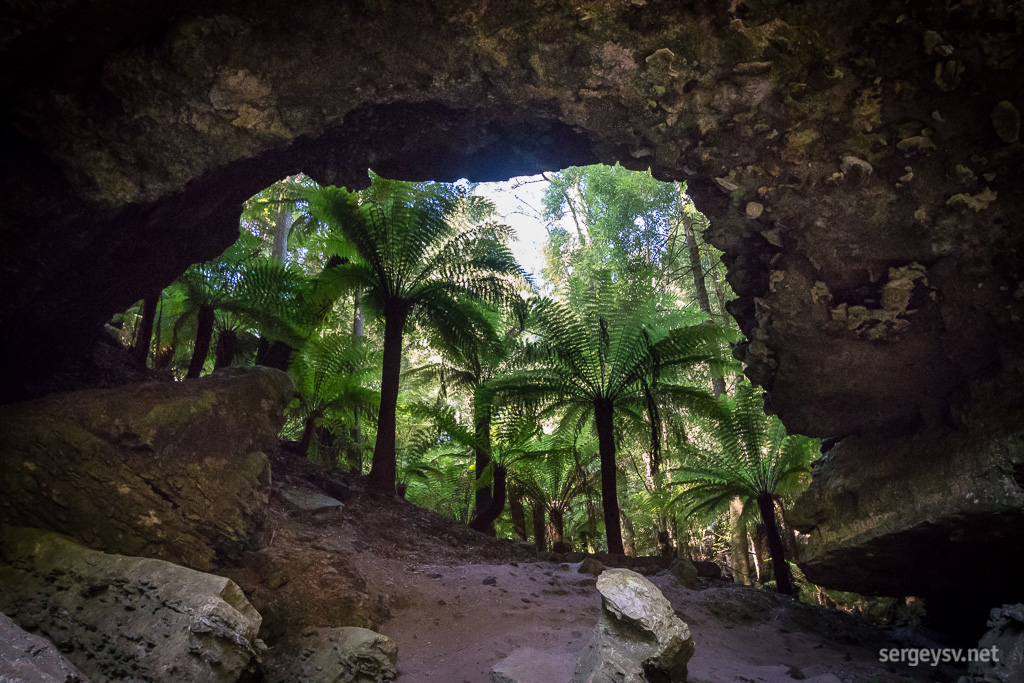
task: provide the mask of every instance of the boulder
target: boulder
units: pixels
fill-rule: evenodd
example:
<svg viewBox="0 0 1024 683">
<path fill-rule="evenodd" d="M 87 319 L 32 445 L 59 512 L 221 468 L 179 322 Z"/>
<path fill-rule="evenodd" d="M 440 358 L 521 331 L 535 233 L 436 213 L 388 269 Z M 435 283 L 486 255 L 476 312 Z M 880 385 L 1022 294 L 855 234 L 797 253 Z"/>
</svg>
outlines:
<svg viewBox="0 0 1024 683">
<path fill-rule="evenodd" d="M 676 616 L 669 602 L 651 582 L 635 572 L 624 569 L 608 569 L 597 579 L 597 587 L 602 595 L 602 612 L 591 640 L 580 656 L 575 671 L 573 683 L 644 683 L 649 680 L 684 682 L 687 678 L 687 664 L 694 652 L 694 646 L 688 626 Z"/>
<path fill-rule="evenodd" d="M 316 518 L 327 518 L 339 515 L 343 508 L 343 504 L 336 499 L 319 492 L 293 488 L 281 489 L 280 494 L 286 506 L 293 514 Z"/>
<path fill-rule="evenodd" d="M 179 682 L 233 683 L 253 674 L 259 662 L 257 634 L 262 620 L 233 581 L 157 560 L 105 554 L 82 547 L 66 537 L 51 532 L 9 526 L 0 530 L 0 608 L 23 628 L 46 636 L 72 663 L 93 680 L 173 683 Z"/>
<path fill-rule="evenodd" d="M 982 624 L 991 605 L 1020 600 L 1020 571 L 1024 555 L 1024 430 L 1019 426 L 1008 434 L 991 415 L 986 423 L 993 431 L 937 429 L 909 438 L 895 438 L 883 433 L 843 438 L 813 470 L 812 483 L 787 514 L 787 521 L 810 536 L 798 563 L 809 581 L 826 587 L 868 595 L 917 596 L 925 598 L 931 618 L 948 611 L 948 624 Z"/>
<path fill-rule="evenodd" d="M 7 683 L 89 683 L 89 679 L 72 664 L 59 654 L 51 642 L 39 636 L 28 634 L 4 614 L 0 614 L 0 681 Z"/>
<path fill-rule="evenodd" d="M 979 655 L 987 650 L 990 654 L 984 657 L 987 661 L 971 662 L 968 666 L 969 675 L 960 679 L 960 683 L 1008 683 L 1024 681 L 1024 604 L 1019 603 L 992 609 L 987 624 L 990 630 L 982 637 L 978 644 Z"/>
<path fill-rule="evenodd" d="M 699 588 L 697 580 L 699 575 L 698 570 L 694 563 L 686 557 L 677 557 L 672 562 L 670 566 L 670 570 L 672 574 L 680 584 L 688 588 L 693 589 Z"/>
<path fill-rule="evenodd" d="M 9 523 L 58 531 L 104 551 L 163 559 L 205 571 L 265 542 L 270 473 L 266 452 L 275 442 L 293 386 L 285 373 L 265 368 L 235 368 L 198 379 L 173 383 L 149 382 L 115 388 L 73 392 L 0 407 L 0 488 L 4 489 L 0 510 Z"/>
<path fill-rule="evenodd" d="M 397 647 L 389 638 L 368 629 L 356 627 L 338 627 L 334 628 L 311 628 L 303 630 L 299 635 L 287 638 L 269 651 L 266 660 L 266 683 L 381 683 L 396 678 Z"/>
<path fill-rule="evenodd" d="M 605 569 L 605 565 L 597 559 L 588 556 L 587 558 L 583 559 L 579 568 L 578 572 L 582 574 L 589 574 L 596 577 L 600 575 Z"/>
<path fill-rule="evenodd" d="M 709 561 L 697 561 L 693 563 L 699 577 L 717 579 L 722 579 L 722 569 L 717 563 Z"/>
</svg>

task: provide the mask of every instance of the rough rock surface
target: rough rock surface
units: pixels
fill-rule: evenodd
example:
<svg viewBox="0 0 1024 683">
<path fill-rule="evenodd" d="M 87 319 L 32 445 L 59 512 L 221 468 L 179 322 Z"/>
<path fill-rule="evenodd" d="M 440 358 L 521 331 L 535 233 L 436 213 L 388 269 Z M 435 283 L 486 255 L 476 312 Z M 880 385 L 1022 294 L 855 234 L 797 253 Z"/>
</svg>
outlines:
<svg viewBox="0 0 1024 683">
<path fill-rule="evenodd" d="M 990 630 L 982 637 L 978 644 L 978 650 L 991 650 L 995 656 L 987 662 L 973 662 L 968 666 L 969 676 L 960 678 L 960 683 L 1010 683 L 1024 680 L 1024 604 L 1019 603 L 992 609 L 987 624 Z"/>
<path fill-rule="evenodd" d="M 670 570 L 674 577 L 684 586 L 691 589 L 698 589 L 698 570 L 692 561 L 685 557 L 677 557 L 671 563 Z"/>
<path fill-rule="evenodd" d="M 61 655 L 49 641 L 39 636 L 28 634 L 4 614 L 0 614 L 0 681 L 7 683 L 89 683 L 89 679 Z"/>
<path fill-rule="evenodd" d="M 936 428 L 912 440 L 891 440 L 883 433 L 842 439 L 814 469 L 811 486 L 787 515 L 787 521 L 811 536 L 799 563 L 809 581 L 864 594 L 924 596 L 929 610 L 968 609 L 961 617 L 981 626 L 992 602 L 1022 597 L 1020 575 L 1024 557 L 1024 431 L 1018 425 L 1016 432 L 997 428 L 990 433 Z M 987 424 L 999 425 L 991 416 Z"/>
<path fill-rule="evenodd" d="M 689 628 L 674 613 L 670 603 L 652 583 L 637 573 L 626 569 L 609 569 L 597 579 L 597 587 L 602 596 L 602 612 L 591 640 L 580 656 L 573 679 L 574 683 L 644 683 L 649 679 L 684 683 L 687 678 L 687 663 L 693 655 L 694 647 Z"/>
<path fill-rule="evenodd" d="M 266 660 L 266 679 L 268 683 L 379 683 L 392 680 L 397 676 L 396 666 L 398 650 L 394 643 L 385 636 L 365 628 L 353 627 L 306 629 L 296 636 L 289 637 L 269 651 Z"/>
<path fill-rule="evenodd" d="M 229 559 L 264 542 L 270 471 L 265 451 L 273 445 L 283 419 L 283 410 L 291 396 L 291 382 L 283 372 L 262 368 L 236 369 L 181 383 L 144 383 L 112 389 L 74 392 L 0 407 L 0 486 L 4 491 L 0 506 L 8 523 L 53 530 L 78 538 L 93 547 L 111 552 L 160 558 L 207 571 L 216 560 Z"/>
<path fill-rule="evenodd" d="M 323 182 L 364 185 L 368 166 L 391 177 L 496 179 L 597 160 L 653 169 L 659 177 L 684 180 L 711 221 L 739 299 L 732 307 L 749 340 L 740 348 L 750 374 L 770 390 L 771 404 L 793 431 L 828 437 L 936 410 L 962 381 L 1022 354 L 1015 347 L 1021 331 L 1020 232 L 1011 227 L 1024 208 L 1016 175 L 1024 161 L 1024 147 L 1010 135 L 1023 87 L 1021 5 L 1007 0 L 955 4 L 791 3 L 751 0 L 738 3 L 612 2 L 478 3 L 462 0 L 354 5 L 302 0 L 270 9 L 216 0 L 201 7 L 95 8 L 73 0 L 57 8 L 29 3 L 6 9 L 0 56 L 8 153 L 0 170 L 1 221 L 9 251 L 0 288 L 7 293 L 0 314 L 5 344 L 0 354 L 13 370 L 88 335 L 57 333 L 92 327 L 235 239 L 239 201 L 299 168 Z"/>
<path fill-rule="evenodd" d="M 236 237 L 239 202 L 278 178 L 303 169 L 321 182 L 364 185 L 368 166 L 389 177 L 492 180 L 595 160 L 652 169 L 659 178 L 685 180 L 698 205 L 712 220 L 711 241 L 723 251 L 736 301 L 729 305 L 747 338 L 736 350 L 790 431 L 833 438 L 899 423 L 910 441 L 920 425 L 943 422 L 965 404 L 1024 407 L 1024 276 L 1019 218 L 1024 212 L 1019 112 L 1024 106 L 1024 4 L 1010 0 L 913 3 L 625 0 L 482 3 L 466 0 L 351 3 L 299 0 L 269 8 L 220 0 L 201 4 L 66 1 L 62 3 L 15 3 L 0 10 L 0 82 L 5 94 L 0 123 L 6 153 L 0 167 L 0 227 L 7 250 L 0 278 L 0 361 L 16 381 L 0 381 L 3 391 L 16 390 L 70 346 L 86 344 L 109 316 L 175 278 L 190 263 L 214 256 Z M 979 377 L 996 376 L 995 392 L 975 391 Z"/>
<path fill-rule="evenodd" d="M 181 567 L 164 561 L 106 554 L 84 548 L 65 537 L 49 532 L 8 526 L 0 531 L 0 609 L 24 628 L 47 637 L 72 663 L 93 680 L 128 680 L 140 682 L 187 682 L 234 683 L 253 672 L 259 660 L 256 649 L 261 617 L 246 600 L 241 590 L 230 580 Z"/>
</svg>

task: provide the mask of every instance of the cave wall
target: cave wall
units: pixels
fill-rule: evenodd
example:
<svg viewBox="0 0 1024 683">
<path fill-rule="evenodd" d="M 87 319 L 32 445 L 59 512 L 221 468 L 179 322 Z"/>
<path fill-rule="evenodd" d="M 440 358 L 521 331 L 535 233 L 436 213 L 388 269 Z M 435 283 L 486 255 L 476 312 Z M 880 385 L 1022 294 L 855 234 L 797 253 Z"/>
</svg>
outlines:
<svg viewBox="0 0 1024 683">
<path fill-rule="evenodd" d="M 0 272 L 0 351 L 8 394 L 44 368 L 82 351 L 103 319 L 174 279 L 189 263 L 213 257 L 236 237 L 240 202 L 277 179 L 301 169 L 323 183 L 365 186 L 367 168 L 402 179 L 491 180 L 597 161 L 653 170 L 658 178 L 686 180 L 698 205 L 712 220 L 711 241 L 723 250 L 737 300 L 730 305 L 747 338 L 735 351 L 790 430 L 828 438 L 868 432 L 882 425 L 906 436 L 935 423 L 970 431 L 957 417 L 981 399 L 1011 411 L 1021 409 L 1022 216 L 1020 112 L 1024 105 L 1024 7 L 1008 0 L 829 2 L 626 0 L 495 2 L 465 0 L 236 2 L 88 3 L 72 0 L 62 3 L 6 3 L 0 11 L 0 83 L 4 88 L 0 220 L 7 256 Z M 978 399 L 977 382 L 991 389 Z"/>
</svg>

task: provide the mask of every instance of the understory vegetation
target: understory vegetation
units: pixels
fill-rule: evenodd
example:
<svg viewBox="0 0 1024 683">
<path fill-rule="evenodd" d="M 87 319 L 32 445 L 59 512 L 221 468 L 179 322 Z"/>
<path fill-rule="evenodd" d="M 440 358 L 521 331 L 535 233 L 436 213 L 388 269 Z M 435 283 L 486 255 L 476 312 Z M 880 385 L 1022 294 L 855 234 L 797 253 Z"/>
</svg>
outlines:
<svg viewBox="0 0 1024 683">
<path fill-rule="evenodd" d="M 244 207 L 239 240 L 214 261 L 194 265 L 172 285 L 121 314 L 115 323 L 138 361 L 181 380 L 233 365 L 265 365 L 289 372 L 297 391 L 281 435 L 296 454 L 324 466 L 367 476 L 368 488 L 386 497 L 398 495 L 490 534 L 534 543 L 539 550 L 687 556 L 728 566 L 738 582 L 772 586 L 791 594 L 802 586 L 789 567 L 799 553 L 799 539 L 785 521 L 785 510 L 807 482 L 818 441 L 786 433 L 778 419 L 763 413 L 761 393 L 746 381 L 729 348 L 741 336 L 725 307 L 732 296 L 718 252 L 703 239 L 708 224 L 679 183 L 670 184 L 620 167 L 591 166 L 544 176 L 534 218 L 545 227 L 544 266 L 537 274 L 525 271 L 511 249 L 513 232 L 483 188 L 469 184 L 407 183 L 375 177 L 363 192 L 319 186 L 302 175 L 283 180 L 252 198 Z"/>
</svg>

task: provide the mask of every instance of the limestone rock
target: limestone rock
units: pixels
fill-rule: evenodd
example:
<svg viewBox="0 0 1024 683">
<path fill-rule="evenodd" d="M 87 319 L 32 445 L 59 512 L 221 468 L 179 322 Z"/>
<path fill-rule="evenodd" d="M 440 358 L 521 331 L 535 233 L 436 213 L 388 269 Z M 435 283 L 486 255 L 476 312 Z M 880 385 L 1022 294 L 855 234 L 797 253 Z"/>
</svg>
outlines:
<svg viewBox="0 0 1024 683">
<path fill-rule="evenodd" d="M 309 628 L 277 645 L 268 652 L 266 663 L 266 682 L 271 683 L 381 683 L 396 678 L 397 647 L 389 638 L 368 629 L 356 627 L 338 627 L 334 628 Z"/>
<path fill-rule="evenodd" d="M 1014 605 L 1005 605 L 991 610 L 987 625 L 989 629 L 978 643 L 978 650 L 987 650 L 995 654 L 995 662 L 990 656 L 988 662 L 973 662 L 968 665 L 969 675 L 960 679 L 960 683 L 1011 683 L 1024 680 L 1024 604 L 1019 603 Z"/>
<path fill-rule="evenodd" d="M 670 603 L 652 583 L 637 573 L 624 569 L 609 569 L 598 578 L 597 587 L 602 595 L 602 613 L 590 642 L 581 654 L 575 670 L 574 683 L 644 683 L 649 679 L 677 682 L 686 682 L 688 662 L 693 655 L 694 647 L 689 628 L 674 613 Z"/>
<path fill-rule="evenodd" d="M 849 437 L 840 441 L 813 471 L 812 482 L 787 515 L 787 522 L 811 535 L 799 563 L 808 580 L 818 585 L 865 594 L 924 597 L 932 616 L 946 604 L 959 604 L 974 612 L 957 618 L 982 621 L 990 606 L 1019 596 L 1024 534 L 1024 432 L 1016 416 L 1016 427 L 1010 430 L 991 414 L 985 424 L 992 431 L 983 433 L 936 428 L 925 434 L 902 439 L 883 434 Z"/>
<path fill-rule="evenodd" d="M 695 589 L 699 587 L 698 580 L 698 570 L 692 561 L 685 557 L 677 557 L 672 562 L 670 566 L 670 571 L 680 584 L 691 589 Z"/>
<path fill-rule="evenodd" d="M 26 633 L 6 615 L 0 613 L 0 681 L 7 683 L 90 683 L 88 679 L 72 664 L 59 654 L 52 644 L 44 638 Z"/>
<path fill-rule="evenodd" d="M 265 368 L 236 368 L 195 380 L 173 383 L 143 383 L 111 389 L 80 391 L 0 407 L 0 480 L 4 493 L 0 507 L 8 523 L 53 530 L 80 539 L 90 546 L 111 552 L 164 559 L 207 571 L 216 560 L 232 558 L 264 544 L 271 469 L 265 453 L 275 442 L 292 389 L 289 378 L 282 372 Z"/>
<path fill-rule="evenodd" d="M 105 554 L 82 547 L 66 537 L 51 532 L 8 526 L 0 531 L 0 609 L 21 625 L 48 638 L 86 675 L 95 680 L 129 680 L 139 683 L 190 682 L 233 683 L 253 672 L 259 661 L 256 640 L 262 619 L 232 581 L 158 560 Z"/>
<path fill-rule="evenodd" d="M 605 569 L 605 565 L 597 559 L 590 557 L 583 559 L 578 571 L 582 574 L 589 574 L 596 577 L 600 575 Z"/>
<path fill-rule="evenodd" d="M 515 650 L 493 666 L 491 673 L 491 683 L 559 683 L 570 680 L 573 674 L 573 660 L 571 656 L 538 650 L 528 647 L 522 647 Z"/>
</svg>

